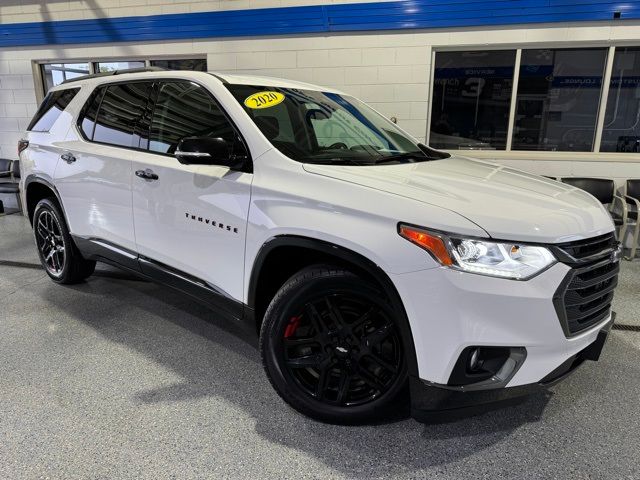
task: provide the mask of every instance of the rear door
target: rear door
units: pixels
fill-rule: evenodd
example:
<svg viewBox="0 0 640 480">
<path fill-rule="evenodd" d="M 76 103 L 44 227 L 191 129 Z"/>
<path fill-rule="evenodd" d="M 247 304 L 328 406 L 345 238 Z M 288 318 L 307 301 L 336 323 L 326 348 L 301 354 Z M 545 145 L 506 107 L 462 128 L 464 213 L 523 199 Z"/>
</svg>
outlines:
<svg viewBox="0 0 640 480">
<path fill-rule="evenodd" d="M 65 143 L 65 148 L 55 173 L 57 187 L 62 197 L 71 232 L 75 235 L 135 251 L 131 191 L 132 162 L 133 148 L 138 148 L 139 138 L 137 134 L 138 123 L 147 110 L 153 83 L 145 81 L 111 84 L 97 88 L 89 98 L 80 116 L 79 135 L 85 138 Z"/>
<path fill-rule="evenodd" d="M 170 80 L 157 83 L 157 99 L 150 124 L 147 153 L 137 153 L 132 170 L 143 176 L 133 175 L 133 207 L 137 250 L 142 255 L 141 268 L 153 268 L 146 260 L 165 265 L 204 282 L 223 298 L 241 300 L 243 288 L 244 254 L 246 227 L 250 198 L 250 190 L 253 177 L 251 173 L 232 171 L 227 167 L 214 165 L 182 165 L 174 155 L 179 141 L 185 137 L 203 136 L 220 137 L 229 142 L 242 141 L 237 131 L 213 96 L 205 87 L 190 81 Z"/>
</svg>

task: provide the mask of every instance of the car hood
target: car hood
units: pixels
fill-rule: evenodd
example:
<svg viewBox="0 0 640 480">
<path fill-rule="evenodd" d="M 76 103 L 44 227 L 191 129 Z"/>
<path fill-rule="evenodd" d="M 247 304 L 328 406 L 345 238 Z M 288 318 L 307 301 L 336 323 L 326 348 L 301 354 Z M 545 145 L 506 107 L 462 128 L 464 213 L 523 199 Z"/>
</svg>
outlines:
<svg viewBox="0 0 640 480">
<path fill-rule="evenodd" d="M 600 203 L 587 193 L 574 187 L 507 167 L 462 157 L 453 156 L 446 159 L 409 164 L 370 166 L 345 166 L 305 164 L 304 169 L 311 173 L 323 175 L 451 210 L 465 217 L 482 228 L 492 237 L 497 239 L 553 243 L 576 240 L 611 232 L 614 227 L 609 215 Z M 429 218 L 424 218 L 424 226 L 429 227 Z M 401 211 L 398 220 L 402 221 Z"/>
</svg>

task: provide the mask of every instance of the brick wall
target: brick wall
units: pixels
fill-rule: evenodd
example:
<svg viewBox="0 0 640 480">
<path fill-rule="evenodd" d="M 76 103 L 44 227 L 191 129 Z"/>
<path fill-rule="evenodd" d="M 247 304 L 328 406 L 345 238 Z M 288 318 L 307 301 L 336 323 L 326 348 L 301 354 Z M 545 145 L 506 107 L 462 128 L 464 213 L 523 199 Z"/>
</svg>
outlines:
<svg viewBox="0 0 640 480">
<path fill-rule="evenodd" d="M 254 40 L 246 40 L 223 42 L 194 42 L 194 51 L 203 48 L 208 52 L 207 58 L 209 70 L 221 72 L 236 72 L 283 77 L 336 88 L 358 97 L 388 117 L 396 117 L 400 126 L 424 142 L 427 126 L 426 122 L 431 56 L 431 49 L 419 36 L 403 34 L 378 34 L 374 35 L 355 35 Z"/>
<path fill-rule="evenodd" d="M 31 62 L 23 59 L 12 59 L 14 60 L 0 60 L 0 154 L 4 158 L 15 158 L 17 154 L 17 142 L 21 137 L 37 108 Z M 0 52 L 0 59 L 2 59 L 4 52 Z"/>
</svg>

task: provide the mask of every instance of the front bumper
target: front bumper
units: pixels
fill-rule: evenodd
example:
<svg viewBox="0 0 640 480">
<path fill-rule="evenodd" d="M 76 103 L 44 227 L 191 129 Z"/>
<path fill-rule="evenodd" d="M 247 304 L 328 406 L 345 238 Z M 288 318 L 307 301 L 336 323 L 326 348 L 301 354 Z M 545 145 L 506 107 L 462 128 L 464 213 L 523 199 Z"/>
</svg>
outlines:
<svg viewBox="0 0 640 480">
<path fill-rule="evenodd" d="M 447 421 L 501 407 L 507 404 L 520 400 L 524 396 L 538 392 L 562 380 L 572 373 L 587 360 L 598 361 L 615 319 L 613 312 L 610 319 L 597 333 L 595 341 L 568 359 L 538 382 L 530 384 L 498 389 L 478 390 L 467 391 L 462 387 L 454 388 L 425 381 L 414 376 L 410 377 L 411 411 L 412 417 L 421 422 Z"/>
<path fill-rule="evenodd" d="M 527 281 L 516 281 L 466 273 L 443 267 L 391 276 L 407 312 L 416 352 L 418 378 L 434 384 L 447 385 L 456 362 L 464 349 L 471 346 L 526 348 L 526 359 L 511 378 L 502 386 L 511 387 L 538 383 L 565 362 L 596 341 L 600 330 L 611 321 L 611 316 L 574 336 L 566 336 L 553 303 L 554 294 L 572 268 L 562 263 L 557 263 L 541 274 Z"/>
</svg>

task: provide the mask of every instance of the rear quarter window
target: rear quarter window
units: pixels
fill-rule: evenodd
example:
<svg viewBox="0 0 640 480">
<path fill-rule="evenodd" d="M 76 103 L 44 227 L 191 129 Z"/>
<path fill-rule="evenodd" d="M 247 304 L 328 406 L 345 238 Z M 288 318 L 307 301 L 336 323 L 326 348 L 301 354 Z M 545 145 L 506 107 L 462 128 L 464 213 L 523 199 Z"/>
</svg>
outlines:
<svg viewBox="0 0 640 480">
<path fill-rule="evenodd" d="M 28 127 L 27 131 L 44 132 L 48 132 L 56 121 L 78 92 L 80 88 L 73 88 L 54 91 L 47 94 Z"/>
</svg>

